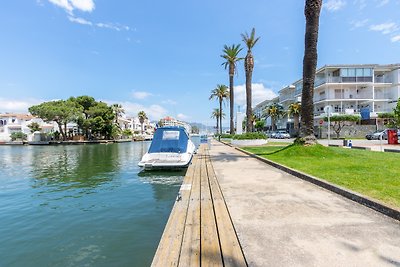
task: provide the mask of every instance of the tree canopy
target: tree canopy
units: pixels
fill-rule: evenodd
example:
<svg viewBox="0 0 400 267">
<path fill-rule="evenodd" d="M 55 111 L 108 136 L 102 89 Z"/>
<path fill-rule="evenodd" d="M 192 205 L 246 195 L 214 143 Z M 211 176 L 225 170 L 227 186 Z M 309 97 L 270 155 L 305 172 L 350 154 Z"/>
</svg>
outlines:
<svg viewBox="0 0 400 267">
<path fill-rule="evenodd" d="M 360 116 L 356 115 L 335 115 L 330 117 L 330 124 L 337 136 L 338 139 L 340 137 L 340 133 L 344 126 L 350 126 L 354 124 L 356 122 L 360 121 Z M 324 117 L 324 121 L 328 122 L 328 117 Z"/>
<path fill-rule="evenodd" d="M 112 107 L 101 101 L 96 101 L 93 97 L 87 96 L 80 96 L 76 97 L 71 97 L 66 100 L 61 100 L 44 102 L 38 105 L 30 106 L 29 111 L 30 113 L 43 119 L 44 121 L 49 122 L 53 121 L 57 123 L 61 135 L 64 141 L 67 139 L 67 124 L 73 122 L 77 123 L 78 131 L 84 134 L 88 138 L 111 138 L 115 126 L 113 123 L 116 115 Z"/>
</svg>

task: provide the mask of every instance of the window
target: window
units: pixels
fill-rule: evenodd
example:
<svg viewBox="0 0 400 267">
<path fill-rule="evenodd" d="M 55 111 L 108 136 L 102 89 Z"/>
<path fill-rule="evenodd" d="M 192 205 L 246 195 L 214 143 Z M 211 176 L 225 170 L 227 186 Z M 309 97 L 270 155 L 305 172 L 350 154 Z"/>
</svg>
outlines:
<svg viewBox="0 0 400 267">
<path fill-rule="evenodd" d="M 372 69 L 370 68 L 365 68 L 364 71 L 364 77 L 367 77 L 372 76 Z"/>
<path fill-rule="evenodd" d="M 178 131 L 164 131 L 163 133 L 162 140 L 179 140 L 179 138 L 180 132 Z"/>
<path fill-rule="evenodd" d="M 357 68 L 356 71 L 356 76 L 359 77 L 364 77 L 364 69 L 360 68 Z"/>
</svg>

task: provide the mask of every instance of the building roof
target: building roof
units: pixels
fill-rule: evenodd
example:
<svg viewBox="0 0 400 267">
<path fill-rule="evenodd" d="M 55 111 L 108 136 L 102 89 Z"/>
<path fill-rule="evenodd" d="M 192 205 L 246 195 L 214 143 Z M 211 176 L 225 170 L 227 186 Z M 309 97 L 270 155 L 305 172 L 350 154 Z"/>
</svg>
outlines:
<svg viewBox="0 0 400 267">
<path fill-rule="evenodd" d="M 3 118 L 14 118 L 28 120 L 35 118 L 35 116 L 33 116 L 30 114 L 26 114 L 10 113 L 0 113 L 0 117 Z"/>
<path fill-rule="evenodd" d="M 400 67 L 400 63 L 396 63 L 394 64 L 381 64 L 383 65 L 377 64 L 345 64 L 335 65 L 325 65 L 319 68 L 317 68 L 316 73 L 323 71 L 324 69 L 339 68 L 370 68 L 379 69 L 392 70 L 399 69 Z"/>
<path fill-rule="evenodd" d="M 295 87 L 293 84 L 286 86 L 277 92 L 280 93 L 283 91 L 287 91 L 285 90 L 293 89 L 291 90 L 295 89 Z"/>
</svg>

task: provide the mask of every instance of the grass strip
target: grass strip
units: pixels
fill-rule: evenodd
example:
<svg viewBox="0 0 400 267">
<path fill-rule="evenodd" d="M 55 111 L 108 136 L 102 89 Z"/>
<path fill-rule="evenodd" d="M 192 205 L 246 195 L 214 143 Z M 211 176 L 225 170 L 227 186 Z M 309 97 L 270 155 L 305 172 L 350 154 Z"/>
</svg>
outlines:
<svg viewBox="0 0 400 267">
<path fill-rule="evenodd" d="M 393 207 L 400 208 L 400 154 L 386 153 L 370 151 L 356 150 L 332 147 L 325 147 L 321 145 L 311 146 L 306 147 L 295 145 L 284 147 L 273 146 L 245 147 L 244 149 L 255 154 L 286 166 L 303 172 L 325 180 L 337 185 L 341 186 L 379 200 Z"/>
</svg>

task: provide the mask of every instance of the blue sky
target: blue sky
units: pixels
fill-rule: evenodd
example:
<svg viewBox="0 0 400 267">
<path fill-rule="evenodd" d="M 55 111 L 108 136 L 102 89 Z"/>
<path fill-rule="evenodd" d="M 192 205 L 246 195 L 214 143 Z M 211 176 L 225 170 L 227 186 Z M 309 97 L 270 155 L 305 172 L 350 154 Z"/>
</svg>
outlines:
<svg viewBox="0 0 400 267">
<path fill-rule="evenodd" d="M 155 120 L 167 115 L 190 121 L 214 125 L 209 113 L 217 106 L 217 102 L 208 100 L 210 92 L 217 84 L 228 84 L 228 76 L 222 65 L 221 52 L 224 44 L 242 43 L 240 35 L 255 26 L 257 35 L 262 37 L 253 52 L 256 62 L 253 78 L 254 104 L 273 96 L 283 87 L 301 78 L 304 46 L 304 35 L 305 19 L 303 14 L 304 0 L 272 1 L 256 0 L 242 1 L 230 0 L 176 1 L 154 0 L 144 1 L 118 0 L 4 0 L 0 12 L 0 112 L 25 112 L 30 105 L 56 99 L 65 99 L 70 96 L 89 95 L 109 103 L 121 103 L 129 115 L 135 115 L 140 110 L 145 110 L 151 118 Z M 381 64 L 400 63 L 400 0 L 325 0 L 320 22 L 319 51 L 318 67 L 329 64 L 375 63 Z M 235 82 L 236 104 L 244 111 L 244 65 L 240 62 Z M 226 113 L 228 119 L 228 105 L 225 105 Z M 224 125 L 229 125 L 226 118 Z"/>
</svg>

